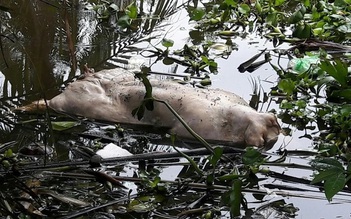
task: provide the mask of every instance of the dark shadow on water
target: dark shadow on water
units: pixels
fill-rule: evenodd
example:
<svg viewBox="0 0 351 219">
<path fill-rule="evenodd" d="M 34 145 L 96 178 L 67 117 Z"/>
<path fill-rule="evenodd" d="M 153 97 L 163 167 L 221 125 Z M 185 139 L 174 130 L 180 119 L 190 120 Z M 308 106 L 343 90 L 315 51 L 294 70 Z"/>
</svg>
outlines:
<svg viewBox="0 0 351 219">
<path fill-rule="evenodd" d="M 93 208 L 86 207 L 86 203 L 98 207 L 110 203 L 109 209 L 119 216 L 126 218 L 162 217 L 167 218 L 190 215 L 200 217 L 212 213 L 218 216 L 221 212 L 229 216 L 229 207 L 224 206 L 220 197 L 230 189 L 225 180 L 215 182 L 220 186 L 212 188 L 208 187 L 206 179 L 201 178 L 185 158 L 164 157 L 174 152 L 170 138 L 161 138 L 158 132 L 145 126 L 142 133 L 132 130 L 127 126 L 118 127 L 96 122 L 91 122 L 81 118 L 65 117 L 53 114 L 29 115 L 13 114 L 12 109 L 20 105 L 42 98 L 49 99 L 57 94 L 65 85 L 79 76 L 85 64 L 97 70 L 119 66 L 126 67 L 129 60 L 139 54 L 145 44 L 162 36 L 158 31 L 170 23 L 167 19 L 181 9 L 175 0 L 146 1 L 139 9 L 140 17 L 132 21 L 131 28 L 119 28 L 113 16 L 120 16 L 121 12 L 114 14 L 111 19 L 103 21 L 97 18 L 96 11 L 88 9 L 89 3 L 96 6 L 96 1 L 60 1 L 48 0 L 42 1 L 1 0 L 0 5 L 0 148 L 1 162 L 5 161 L 10 163 L 9 170 L 2 162 L 0 180 L 1 185 L 0 194 L 0 216 L 6 215 L 17 216 L 8 206 L 18 206 L 22 211 L 26 201 L 51 217 L 80 213 L 88 218 L 105 214 L 105 210 L 98 210 L 82 213 Z M 298 210 L 288 199 L 271 201 L 266 206 L 263 197 L 270 196 L 268 189 L 275 189 L 279 197 L 293 197 L 297 206 L 303 198 L 313 204 L 317 200 L 323 200 L 325 195 L 320 192 L 321 187 L 313 188 L 309 185 L 310 181 L 303 181 L 297 177 L 289 178 L 284 166 L 277 171 L 285 174 L 266 175 L 262 174 L 251 183 L 257 186 L 259 180 L 271 180 L 266 183 L 268 191 L 255 187 L 255 191 L 247 190 L 248 196 L 257 193 L 249 201 L 258 210 L 246 209 L 248 216 L 264 217 L 265 211 L 272 210 L 278 216 L 283 212 L 285 216 L 293 218 Z M 164 153 L 162 159 L 136 159 L 129 162 L 112 162 L 105 166 L 92 168 L 92 153 L 109 143 L 114 143 L 140 156 L 149 152 Z M 227 154 L 237 162 L 237 166 L 228 168 L 226 163 L 218 171 L 228 177 L 235 177 L 236 170 L 241 168 L 242 151 Z M 259 83 L 252 80 L 254 91 L 251 103 L 253 107 L 259 108 L 259 103 L 267 103 L 267 95 L 261 88 Z M 139 186 L 147 191 L 146 195 L 140 193 L 138 201 L 130 202 L 128 192 L 107 176 L 117 177 L 131 188 L 132 193 L 136 193 Z M 207 37 L 215 39 L 221 38 L 213 31 L 204 33 L 192 30 L 190 37 L 195 46 Z M 63 131 L 53 130 L 51 122 L 77 122 L 76 126 Z M 207 157 L 196 155 L 194 159 L 204 171 L 212 171 Z M 288 188 L 289 180 L 296 188 L 292 192 L 303 191 L 300 193 L 284 193 Z M 171 175 L 169 182 L 159 179 L 162 172 Z M 108 175 L 91 175 L 87 169 L 110 174 Z M 27 208 L 24 212 L 35 217 L 41 217 Z M 201 213 L 195 213 L 183 210 L 193 208 Z M 190 145 L 182 142 L 178 143 L 184 149 Z M 301 159 L 292 154 L 285 159 Z M 347 196 L 341 196 L 340 201 L 345 204 Z M 133 1 L 123 1 L 124 7 L 128 5 Z M 236 44 L 233 40 L 231 49 L 236 50 Z M 58 197 L 52 194 L 53 191 L 65 197 Z M 15 155 L 5 151 L 12 148 Z M 275 158 L 282 155 L 266 154 Z M 306 158 L 301 161 L 304 165 L 308 162 Z M 14 166 L 19 159 L 24 162 Z M 308 173 L 302 176 L 311 176 L 310 168 Z M 48 202 L 43 205 L 39 198 Z M 222 209 L 211 209 L 218 205 Z M 207 208 L 200 208 L 204 202 Z M 239 33 L 234 39 L 240 39 Z M 152 205 L 146 207 L 150 200 Z M 85 203 L 76 201 L 83 199 Z M 6 152 L 8 157 L 2 157 Z M 278 188 L 277 184 L 284 184 Z M 199 1 L 188 1 L 194 3 Z"/>
</svg>

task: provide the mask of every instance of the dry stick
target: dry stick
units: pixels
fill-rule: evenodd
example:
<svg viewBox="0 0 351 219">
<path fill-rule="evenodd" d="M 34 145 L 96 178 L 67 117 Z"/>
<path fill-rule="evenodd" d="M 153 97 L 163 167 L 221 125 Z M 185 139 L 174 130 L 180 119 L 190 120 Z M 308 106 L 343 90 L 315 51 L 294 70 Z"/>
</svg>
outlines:
<svg viewBox="0 0 351 219">
<path fill-rule="evenodd" d="M 69 50 L 71 58 L 73 71 L 76 72 L 77 68 L 77 58 L 76 60 L 74 45 L 73 40 L 70 29 L 70 25 L 69 23 L 67 10 L 68 10 L 66 6 L 68 6 L 65 4 L 67 4 L 66 0 L 64 1 L 65 9 L 64 15 L 65 19 L 65 28 L 67 37 L 67 41 L 69 46 Z"/>
<path fill-rule="evenodd" d="M 142 160 L 147 160 L 151 159 L 155 160 L 160 159 L 170 159 L 184 157 L 177 152 L 151 152 L 149 153 L 141 154 L 137 154 L 129 156 L 122 157 L 110 158 L 102 159 L 100 163 L 106 165 L 119 163 L 126 162 L 130 162 Z M 56 168 L 68 167 L 72 168 L 76 168 L 89 165 L 91 161 L 85 160 L 81 161 L 77 161 L 73 162 L 71 161 L 67 161 L 56 163 L 51 163 L 44 166 L 41 166 L 36 163 L 35 164 L 23 165 L 19 164 L 16 169 L 20 171 L 46 170 Z M 311 169 L 311 167 L 294 163 L 265 163 L 261 165 L 277 166 L 293 168 Z M 204 148 L 198 148 L 194 149 L 188 150 L 181 152 L 189 156 L 198 156 L 209 155 L 209 151 Z M 225 147 L 219 146 L 215 146 L 223 148 L 223 153 L 226 154 L 239 153 L 243 153 L 244 149 L 235 148 L 231 147 L 223 146 Z M 0 170 L 0 174 L 5 172 L 1 171 Z"/>
<path fill-rule="evenodd" d="M 126 201 L 131 200 L 129 199 L 137 197 L 137 194 L 135 194 L 130 196 L 129 196 L 115 200 L 111 201 L 101 205 L 93 207 L 88 207 L 78 211 L 79 212 L 74 212 L 70 215 L 65 216 L 58 218 L 61 219 L 68 219 L 75 218 L 82 215 L 86 214 L 92 211 L 93 211 L 106 207 Z"/>
<path fill-rule="evenodd" d="M 0 151 L 1 155 L 3 153 L 8 149 L 13 146 L 18 142 L 15 141 L 11 141 L 3 144 L 0 144 Z"/>
<path fill-rule="evenodd" d="M 241 192 L 248 192 L 254 194 L 259 194 L 264 195 L 275 194 L 283 196 L 306 198 L 325 200 L 325 197 L 316 195 L 294 193 L 282 191 L 273 191 L 262 189 L 254 189 L 244 188 Z M 230 186 L 218 185 L 207 185 L 204 183 L 187 183 L 186 185 L 194 189 L 201 189 L 206 190 L 210 189 L 212 191 L 216 191 L 221 192 L 230 190 Z M 86 174 L 72 173 L 65 173 L 65 174 L 47 171 L 42 174 L 51 176 L 68 178 L 75 177 L 73 178 L 89 179 L 94 177 Z M 132 177 L 112 176 L 116 179 L 120 181 L 127 181 L 136 183 L 145 182 L 145 180 L 143 179 Z M 162 180 L 161 179 L 160 183 L 180 184 L 182 181 Z M 348 203 L 351 203 L 350 199 L 338 198 L 334 198 L 334 200 L 344 201 Z M 307 190 L 305 192 L 317 193 L 317 194 L 321 193 L 319 191 Z M 349 194 L 337 194 L 340 196 L 344 196 L 349 197 Z"/>
<path fill-rule="evenodd" d="M 101 159 L 101 163 L 106 165 L 111 164 L 115 164 L 119 162 L 130 162 L 142 160 L 154 159 L 166 159 L 179 158 L 183 156 L 177 152 L 166 152 L 162 153 L 158 152 L 150 152 L 152 153 L 138 154 L 133 155 L 129 156 L 112 158 Z M 28 165 L 18 165 L 16 170 L 22 171 L 45 170 L 55 168 L 66 167 L 75 168 L 83 166 L 88 166 L 91 162 L 87 160 L 83 160 L 81 161 L 74 161 L 76 162 L 69 161 L 47 164 L 44 166 L 39 166 L 37 163 Z M 183 151 L 183 153 L 189 156 L 196 156 L 209 155 L 209 150 L 202 148 L 195 149 Z M 223 153 L 242 153 L 244 149 L 239 149 L 231 147 L 223 147 Z M 0 174 L 5 172 L 4 171 L 0 171 Z"/>
<path fill-rule="evenodd" d="M 295 168 L 309 170 L 313 170 L 313 168 L 311 166 L 305 165 L 294 163 L 267 163 L 269 162 L 265 163 L 261 164 L 261 165 L 283 167 L 291 168 Z"/>
<path fill-rule="evenodd" d="M 189 75 L 183 74 L 170 73 L 160 72 L 151 71 L 149 72 L 148 73 L 148 74 L 161 75 L 167 76 L 178 77 L 189 77 L 193 79 L 197 79 L 202 80 L 206 78 L 204 77 L 193 76 Z"/>
<path fill-rule="evenodd" d="M 182 155 L 181 155 L 177 152 L 162 152 L 164 153 L 156 152 L 150 152 L 152 153 L 138 154 L 122 157 L 110 158 L 102 159 L 101 163 L 107 164 L 112 163 L 118 162 L 135 161 L 151 159 L 169 159 L 183 157 Z M 206 149 L 200 148 L 195 149 L 182 151 L 185 154 L 189 156 L 195 156 L 208 155 L 209 151 Z M 228 147 L 222 147 L 224 153 L 240 153 L 243 151 L 234 148 Z"/>
</svg>

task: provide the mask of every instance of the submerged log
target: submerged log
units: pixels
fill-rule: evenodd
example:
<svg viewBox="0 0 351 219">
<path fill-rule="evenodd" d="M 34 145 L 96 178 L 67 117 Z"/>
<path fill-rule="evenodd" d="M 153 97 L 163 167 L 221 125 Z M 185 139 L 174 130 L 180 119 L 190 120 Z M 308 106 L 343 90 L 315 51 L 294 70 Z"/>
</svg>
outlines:
<svg viewBox="0 0 351 219">
<path fill-rule="evenodd" d="M 192 129 L 207 141 L 242 147 L 253 146 L 271 148 L 277 140 L 280 131 L 280 127 L 275 116 L 269 113 L 260 113 L 251 108 L 241 97 L 229 92 L 217 89 L 208 89 L 196 88 L 168 80 L 160 80 L 150 79 L 152 87 L 152 94 L 154 98 L 165 101 L 170 104 Z M 60 113 L 82 116 L 93 119 L 133 125 L 143 125 L 164 128 L 169 132 L 184 140 L 194 140 L 189 133 L 164 104 L 154 101 L 154 109 L 150 111 L 146 110 L 141 121 L 134 117 L 131 112 L 141 104 L 145 95 L 145 88 L 142 82 L 135 78 L 134 74 L 122 69 L 113 69 L 92 73 L 88 73 L 82 78 L 69 84 L 63 93 L 46 102 L 48 107 Z M 23 111 L 32 111 L 38 109 L 45 109 L 46 103 L 42 99 L 17 109 Z"/>
<path fill-rule="evenodd" d="M 309 51 L 318 51 L 321 49 L 333 54 L 336 53 L 341 53 L 350 52 L 351 50 L 351 46 L 341 44 L 333 42 L 327 41 L 323 41 L 315 39 L 307 39 L 305 40 L 301 40 L 294 42 L 292 47 L 288 49 L 291 51 L 295 51 L 293 50 L 297 49 L 302 53 Z"/>
</svg>

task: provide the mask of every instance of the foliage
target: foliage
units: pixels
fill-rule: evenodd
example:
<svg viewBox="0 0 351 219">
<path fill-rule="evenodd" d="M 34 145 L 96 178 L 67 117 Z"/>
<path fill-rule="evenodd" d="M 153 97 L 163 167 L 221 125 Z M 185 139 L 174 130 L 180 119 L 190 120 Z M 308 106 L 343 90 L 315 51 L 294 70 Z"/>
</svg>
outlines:
<svg viewBox="0 0 351 219">
<path fill-rule="evenodd" d="M 350 182 L 351 176 L 350 167 L 351 169 L 351 163 L 349 163 L 346 169 L 346 171 L 342 163 L 335 159 L 329 158 L 317 158 L 311 162 L 311 166 L 319 172 L 314 177 L 312 183 L 316 183 L 324 181 L 324 188 L 326 197 L 330 202 L 332 199 L 332 197 L 340 191 L 344 189 L 345 185 Z"/>
<path fill-rule="evenodd" d="M 63 131 L 71 128 L 75 126 L 79 125 L 79 122 L 65 121 L 56 121 L 51 123 L 52 127 L 53 130 L 58 131 Z"/>
<path fill-rule="evenodd" d="M 2 154 L 0 154 L 0 161 L 2 168 L 8 170 L 19 161 L 18 160 L 17 154 L 13 153 L 12 149 L 8 149 Z"/>
<path fill-rule="evenodd" d="M 17 154 L 10 149 L 2 151 L 0 169 L 3 174 L 0 179 L 18 183 L 15 191 L 26 191 L 31 196 L 20 199 L 33 200 L 50 196 L 47 212 L 52 215 L 60 214 L 60 210 L 55 211 L 56 203 L 69 205 L 68 209 L 73 209 L 72 205 L 87 206 L 87 202 L 81 203 L 68 195 L 76 194 L 76 197 L 83 197 L 93 205 L 103 206 L 108 198 L 119 199 L 118 207 L 125 208 L 117 213 L 126 216 L 143 217 L 148 214 L 156 214 L 161 205 L 169 207 L 163 216 L 170 217 L 169 212 L 190 217 L 197 215 L 192 210 L 201 211 L 201 216 L 207 218 L 216 218 L 224 211 L 230 212 L 233 218 L 250 211 L 244 193 L 254 191 L 254 197 L 260 202 L 269 192 L 263 193 L 260 189 L 260 176 L 265 176 L 271 172 L 262 166 L 267 164 L 268 158 L 255 148 L 247 148 L 244 152 L 228 155 L 223 148 L 213 147 L 202 141 L 202 137 L 192 133 L 212 153 L 207 153 L 203 163 L 182 151 L 176 150 L 186 161 L 183 173 L 176 182 L 166 181 L 160 177 L 161 169 L 152 160 L 134 158 L 139 162 L 133 179 L 128 178 L 123 180 L 136 180 L 137 196 L 126 195 L 114 178 L 102 171 L 95 175 L 96 182 L 92 183 L 91 177 L 79 165 L 90 168 L 89 164 L 93 163 L 87 152 L 76 148 L 70 148 L 72 154 L 78 153 L 90 159 L 76 165 L 69 163 L 64 171 L 60 169 L 55 177 L 67 177 L 74 182 L 73 188 L 63 197 L 35 189 L 21 183 L 28 175 L 21 175 L 20 180 L 16 176 L 30 171 L 40 176 L 50 169 L 44 165 L 36 171 L 37 163 L 31 166 L 18 162 Z M 236 48 L 235 39 L 254 32 L 272 41 L 274 47 L 286 42 L 299 42 L 314 38 L 347 44 L 350 39 L 350 1 L 344 0 L 331 2 L 306 0 L 302 1 L 269 0 L 243 1 L 230 0 L 220 1 L 203 1 L 193 0 L 184 5 L 193 28 L 189 32 L 189 41 L 179 48 L 175 48 L 174 41 L 165 36 L 161 37 L 158 44 L 152 45 L 141 54 L 145 57 L 154 59 L 154 63 L 161 61 L 165 65 L 182 65 L 190 76 L 208 76 L 199 84 L 204 85 L 210 84 L 209 74 L 218 72 L 217 58 L 227 58 Z M 327 55 L 328 51 L 320 51 L 314 54 L 296 49 L 277 54 L 305 59 L 314 57 L 318 62 L 310 62 L 304 70 L 288 69 L 273 64 L 271 53 L 276 52 L 264 50 L 240 66 L 239 72 L 253 71 L 268 62 L 278 75 L 280 79 L 269 94 L 280 106 L 279 116 L 284 123 L 306 131 L 305 137 L 313 139 L 319 155 L 310 163 L 316 172 L 311 183 L 318 185 L 323 182 L 323 188 L 328 201 L 332 201 L 333 196 L 350 185 L 351 171 L 350 163 L 351 97 L 351 76 L 348 69 L 349 61 L 343 57 L 331 57 Z M 126 38 L 136 33 L 143 35 L 152 32 L 156 22 L 170 12 L 174 5 L 169 1 L 158 1 L 155 14 L 146 14 L 140 1 L 136 1 L 122 8 L 111 2 L 104 1 L 97 3 L 91 0 L 86 9 L 95 11 L 99 20 Z M 131 113 L 140 119 L 146 110 L 153 110 L 155 102 L 164 104 L 172 111 L 171 107 L 161 100 L 155 100 L 152 96 L 152 87 L 147 78 L 153 63 L 136 76 L 145 84 L 145 101 Z M 4 200 L 0 205 L 0 209 L 15 216 L 7 201 L 11 203 L 22 203 L 6 195 L 10 186 L 6 185 L 0 192 Z M 62 131 L 67 129 L 71 130 L 80 123 L 67 121 L 55 121 L 51 123 L 53 130 Z M 280 211 L 290 211 L 294 217 L 297 208 L 282 202 L 274 202 Z M 135 148 L 143 155 L 143 145 L 147 140 L 134 140 Z M 133 144 L 129 136 L 123 139 L 113 140 L 129 146 Z M 94 139 L 94 144 L 103 145 L 99 140 L 110 141 L 112 139 L 98 136 L 98 140 Z M 41 201 L 33 202 L 30 207 L 42 209 Z M 83 178 L 78 184 L 87 188 L 76 188 L 77 183 L 76 173 Z M 106 169 L 114 173 L 121 172 L 115 165 Z M 47 175 L 42 180 L 50 185 L 54 179 Z M 125 160 L 120 159 L 117 163 L 121 166 L 125 165 Z M 261 55 L 265 56 L 263 61 L 255 62 Z M 0 6 L 0 10 L 9 11 L 7 7 Z M 39 216 L 35 211 L 26 214 Z M 63 164 L 56 162 L 52 168 Z M 85 138 L 83 144 L 92 141 Z M 18 169 L 22 165 L 29 170 Z M 121 200 L 119 192 L 126 198 Z M 184 214 L 183 209 L 191 209 Z M 265 91 L 265 100 L 269 99 Z M 87 196 L 92 193 L 93 198 Z M 41 162 L 46 165 L 46 160 Z"/>
<path fill-rule="evenodd" d="M 336 1 L 331 3 L 326 1 L 307 1 L 299 2 L 280 0 L 282 1 L 270 1 L 260 0 L 255 2 L 253 6 L 237 1 L 224 1 L 219 4 L 214 2 L 204 3 L 205 9 L 188 7 L 189 13 L 192 20 L 200 21 L 197 26 L 200 30 L 205 31 L 220 29 L 218 35 L 227 37 L 230 32 L 222 35 L 220 31 L 231 31 L 231 35 L 235 35 L 239 34 L 238 29 L 242 28 L 243 31 L 253 31 L 255 28 L 267 37 L 271 39 L 284 39 L 288 37 L 294 37 L 302 39 L 306 38 L 315 37 L 325 40 L 331 40 L 339 42 L 348 39 L 349 27 L 348 21 L 350 14 L 350 2 L 346 1 Z M 293 32 L 288 31 L 290 28 Z M 293 35 L 288 35 L 289 32 Z"/>
<path fill-rule="evenodd" d="M 350 93 L 349 95 L 350 74 L 348 71 L 346 62 L 339 59 L 329 60 L 325 58 L 318 64 L 303 72 L 287 71 L 280 75 L 280 81 L 274 90 L 273 94 L 277 96 L 284 96 L 280 101 L 280 107 L 282 111 L 280 116 L 285 123 L 293 125 L 302 130 L 306 128 L 313 130 L 318 126 L 318 129 L 324 133 L 324 138 L 323 142 L 329 142 L 333 141 L 337 146 L 341 146 L 342 151 L 347 152 L 347 145 L 350 145 L 349 133 L 350 127 L 349 117 L 350 113 Z"/>
<path fill-rule="evenodd" d="M 133 2 L 129 5 L 123 7 L 125 8 L 121 8 L 121 4 L 120 6 L 114 3 L 110 2 L 105 2 L 101 4 L 96 4 L 92 3 L 87 5 L 86 8 L 89 10 L 93 10 L 97 13 L 97 17 L 100 19 L 108 19 L 113 16 L 114 17 L 116 17 L 117 21 L 117 25 L 122 29 L 131 28 L 132 26 L 132 21 L 136 19 L 137 19 L 138 13 L 138 8 L 135 3 L 136 2 Z"/>
<path fill-rule="evenodd" d="M 349 65 L 347 59 L 331 57 L 326 54 L 334 47 L 341 51 L 350 51 L 349 47 L 326 42 L 322 47 L 325 51 L 304 54 L 307 50 L 302 50 L 298 47 L 294 50 L 278 53 L 279 57 L 288 53 L 291 60 L 293 54 L 307 62 L 302 70 L 298 71 L 277 66 L 272 63 L 270 58 L 266 58 L 263 62 L 253 63 L 264 51 L 240 66 L 239 71 L 254 71 L 261 65 L 268 61 L 279 76 L 279 80 L 276 86 L 272 88 L 271 94 L 281 106 L 279 116 L 285 124 L 291 124 L 300 130 L 306 130 L 305 136 L 311 139 L 317 137 L 307 131 L 309 130 L 320 134 L 314 142 L 321 155 L 326 156 L 342 156 L 348 163 L 350 159 L 350 127 L 351 76 L 348 69 Z M 247 33 L 255 31 L 272 40 L 274 47 L 284 42 L 298 42 L 302 39 L 316 38 L 323 41 L 327 40 L 339 43 L 348 42 L 350 38 L 349 29 L 349 21 L 351 17 L 351 6 L 349 1 L 337 1 L 333 2 L 321 1 L 304 1 L 300 2 L 276 1 L 268 1 L 260 0 L 250 5 L 237 1 L 223 1 L 219 3 L 215 1 L 203 3 L 203 7 L 198 6 L 198 1 L 188 8 L 189 17 L 195 24 L 193 32 L 198 34 L 189 34 L 195 46 L 199 44 L 207 43 L 209 38 L 214 41 L 219 38 L 225 39 L 227 45 L 232 45 L 232 39 L 239 36 L 244 38 Z M 338 191 L 344 188 L 346 182 L 340 183 L 331 190 L 329 186 L 329 180 L 324 181 L 326 195 L 329 201 Z"/>
<path fill-rule="evenodd" d="M 279 72 L 280 79 L 277 85 L 273 90 L 272 94 L 278 97 L 281 111 L 279 116 L 285 124 L 291 124 L 301 130 L 318 130 L 320 134 L 314 142 L 318 151 L 324 156 L 342 156 L 348 165 L 350 161 L 350 149 L 351 144 L 350 133 L 351 124 L 350 120 L 351 110 L 349 93 L 351 82 L 351 74 L 348 70 L 348 62 L 339 58 L 326 58 L 322 53 L 320 62 L 315 64 L 311 64 L 307 70 L 297 71 L 280 69 L 276 66 L 272 66 Z M 313 184 L 323 180 L 326 197 L 330 202 L 334 195 L 345 187 L 348 175 L 345 173 L 343 165 L 334 158 L 316 158 L 312 163 L 312 167 L 319 173 L 314 176 Z M 310 56 L 315 56 L 315 54 L 307 54 L 304 58 L 306 62 Z M 316 138 L 312 134 L 307 134 L 303 137 Z M 324 166 L 320 164 L 330 164 L 330 166 Z M 321 166 L 325 167 L 324 170 Z"/>
</svg>

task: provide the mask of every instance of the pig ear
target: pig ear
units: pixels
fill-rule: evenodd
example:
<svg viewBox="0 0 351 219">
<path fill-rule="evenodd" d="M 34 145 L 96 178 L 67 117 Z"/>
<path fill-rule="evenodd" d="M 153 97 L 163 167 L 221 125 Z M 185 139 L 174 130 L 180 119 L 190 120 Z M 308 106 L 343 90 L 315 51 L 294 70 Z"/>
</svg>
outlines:
<svg viewBox="0 0 351 219">
<path fill-rule="evenodd" d="M 276 142 L 277 142 L 279 134 L 280 134 L 281 130 L 281 128 L 279 124 L 275 115 L 273 114 L 266 114 L 270 117 L 267 118 L 267 124 L 266 131 L 264 136 L 265 140 L 265 147 L 267 150 L 273 147 Z"/>
<path fill-rule="evenodd" d="M 269 124 L 267 124 L 267 129 L 268 127 L 267 133 L 271 135 L 279 135 L 281 131 L 281 128 L 278 122 L 277 117 L 273 114 L 269 114 L 269 116 L 270 116 L 268 120 L 269 122 Z"/>
<path fill-rule="evenodd" d="M 262 131 L 264 131 L 262 127 L 256 125 L 252 125 L 252 124 L 248 126 L 245 132 L 245 140 L 246 146 L 255 146 L 260 147 L 264 146 L 265 141 L 263 137 Z M 261 129 L 263 130 L 258 130 Z"/>
<path fill-rule="evenodd" d="M 281 129 L 281 128 L 278 122 L 277 117 L 272 113 L 267 114 L 269 117 L 270 125 L 273 126 L 277 127 L 277 128 Z"/>
</svg>

